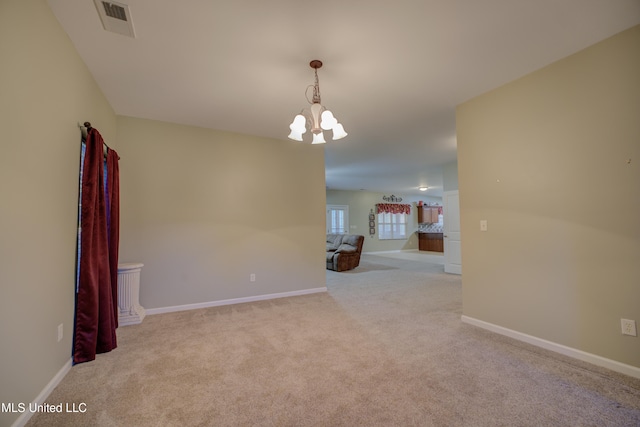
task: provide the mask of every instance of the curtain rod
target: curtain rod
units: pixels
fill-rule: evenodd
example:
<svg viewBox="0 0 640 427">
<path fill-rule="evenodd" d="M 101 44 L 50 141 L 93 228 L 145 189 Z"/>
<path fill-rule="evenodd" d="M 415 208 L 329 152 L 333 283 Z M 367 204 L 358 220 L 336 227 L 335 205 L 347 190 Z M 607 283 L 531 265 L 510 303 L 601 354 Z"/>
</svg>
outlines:
<svg viewBox="0 0 640 427">
<path fill-rule="evenodd" d="M 93 128 L 92 127 L 90 122 L 86 121 L 82 126 L 78 121 L 78 125 L 81 129 L 82 133 L 82 137 L 85 141 L 86 140 L 89 130 Z M 103 140 L 104 153 L 105 159 L 107 155 L 107 151 L 111 149 Z"/>
</svg>

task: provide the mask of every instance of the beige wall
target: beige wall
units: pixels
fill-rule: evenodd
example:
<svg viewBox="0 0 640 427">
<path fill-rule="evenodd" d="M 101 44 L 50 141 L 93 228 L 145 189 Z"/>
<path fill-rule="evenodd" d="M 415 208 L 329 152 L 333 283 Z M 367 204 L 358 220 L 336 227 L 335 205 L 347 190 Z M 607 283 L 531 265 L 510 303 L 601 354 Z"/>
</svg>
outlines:
<svg viewBox="0 0 640 427">
<path fill-rule="evenodd" d="M 640 29 L 636 27 L 459 106 L 457 112 L 459 183 L 462 230 L 463 286 L 463 312 L 467 316 L 640 368 L 640 338 L 621 335 L 620 318 L 640 320 Z M 480 219 L 488 220 L 488 232 L 479 232 Z"/>
<path fill-rule="evenodd" d="M 443 192 L 458 190 L 458 165 L 457 161 L 450 162 L 443 165 Z"/>
<path fill-rule="evenodd" d="M 410 204 L 412 207 L 410 216 L 408 220 L 409 227 L 408 228 L 409 238 L 402 240 L 378 240 L 377 228 L 374 236 L 369 236 L 368 216 L 372 208 L 375 210 L 375 205 L 379 203 L 386 203 L 382 197 L 392 195 L 367 191 L 326 190 L 326 203 L 336 205 L 349 205 L 349 218 L 351 229 L 351 234 L 360 234 L 365 236 L 365 241 L 363 247 L 364 252 L 392 251 L 401 250 L 418 250 L 418 239 L 415 232 L 418 228 L 417 215 L 415 208 L 417 201 L 421 200 L 425 202 L 442 204 L 442 199 L 438 197 L 416 196 L 405 196 L 398 194 L 395 195 L 402 198 L 402 203 Z"/>
<path fill-rule="evenodd" d="M 274 140 L 126 117 L 118 117 L 118 134 L 121 174 L 121 262 L 142 262 L 140 301 L 145 308 L 159 308 L 325 287 L 324 242 L 324 155 L 321 147 L 287 141 Z M 256 282 L 249 281 L 251 273 L 256 275 Z"/>
<path fill-rule="evenodd" d="M 0 4 L 0 194 L 0 286 L 0 402 L 31 403 L 71 358 L 74 300 L 80 134 L 77 122 L 90 121 L 121 156 L 121 262 L 133 261 L 146 263 L 142 273 L 141 302 L 151 308 L 325 287 L 324 244 L 324 164 L 322 148 L 116 116 L 44 0 L 3 0 Z M 19 413 L 0 413 L 0 425 L 12 425 Z M 57 325 L 63 324 L 65 338 L 57 343 Z M 256 282 L 249 283 L 249 273 L 256 273 Z"/>
<path fill-rule="evenodd" d="M 73 325 L 80 133 L 77 122 L 87 120 L 93 122 L 109 143 L 116 147 L 116 117 L 44 0 L 3 0 L 0 4 L 0 285 L 0 402 L 31 402 L 61 368 L 70 361 Z M 10 425 L 19 414 L 0 413 L 0 425 Z M 63 323 L 64 339 L 57 343 L 57 327 Z"/>
</svg>

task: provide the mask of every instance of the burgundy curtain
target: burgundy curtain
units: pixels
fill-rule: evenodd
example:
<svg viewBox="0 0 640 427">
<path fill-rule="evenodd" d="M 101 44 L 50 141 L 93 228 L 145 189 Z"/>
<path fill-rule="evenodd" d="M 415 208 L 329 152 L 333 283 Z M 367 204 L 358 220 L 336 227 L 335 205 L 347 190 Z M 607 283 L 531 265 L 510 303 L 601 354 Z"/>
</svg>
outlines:
<svg viewBox="0 0 640 427">
<path fill-rule="evenodd" d="M 103 139 L 96 129 L 91 128 L 88 132 L 82 173 L 80 222 L 81 228 L 79 266 L 79 282 L 77 287 L 73 358 L 74 364 L 94 360 L 96 354 L 110 351 L 117 347 L 116 332 L 118 317 L 117 294 L 117 277 L 119 226 L 119 184 L 118 157 L 116 152 L 109 148 L 106 159 L 107 181 L 105 186 Z"/>
<path fill-rule="evenodd" d="M 407 204 L 383 203 L 379 204 L 376 204 L 376 209 L 378 214 L 383 213 L 394 213 L 392 214 L 401 213 L 410 214 L 411 209 L 411 205 Z"/>
</svg>

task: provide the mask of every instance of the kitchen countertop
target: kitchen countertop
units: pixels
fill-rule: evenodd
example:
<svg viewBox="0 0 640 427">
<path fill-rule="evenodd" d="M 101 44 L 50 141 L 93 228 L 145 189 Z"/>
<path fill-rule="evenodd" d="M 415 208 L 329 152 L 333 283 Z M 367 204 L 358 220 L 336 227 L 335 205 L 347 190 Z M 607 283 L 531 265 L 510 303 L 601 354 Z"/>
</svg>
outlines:
<svg viewBox="0 0 640 427">
<path fill-rule="evenodd" d="M 417 229 L 417 233 L 421 234 L 426 233 L 439 233 L 439 234 L 443 233 L 443 229 L 442 225 L 438 224 L 431 224 L 429 225 L 420 225 L 418 231 Z"/>
</svg>

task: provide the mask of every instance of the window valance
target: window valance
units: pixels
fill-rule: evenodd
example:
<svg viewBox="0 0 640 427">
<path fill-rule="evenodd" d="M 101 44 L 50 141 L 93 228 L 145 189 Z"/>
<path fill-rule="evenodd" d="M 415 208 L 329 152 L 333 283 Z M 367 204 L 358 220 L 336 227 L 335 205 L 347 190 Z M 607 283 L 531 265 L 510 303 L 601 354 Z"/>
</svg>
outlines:
<svg viewBox="0 0 640 427">
<path fill-rule="evenodd" d="M 410 214 L 411 205 L 407 204 L 385 203 L 376 204 L 376 209 L 378 214 L 383 213 L 391 213 L 396 214 L 401 213 Z"/>
</svg>

